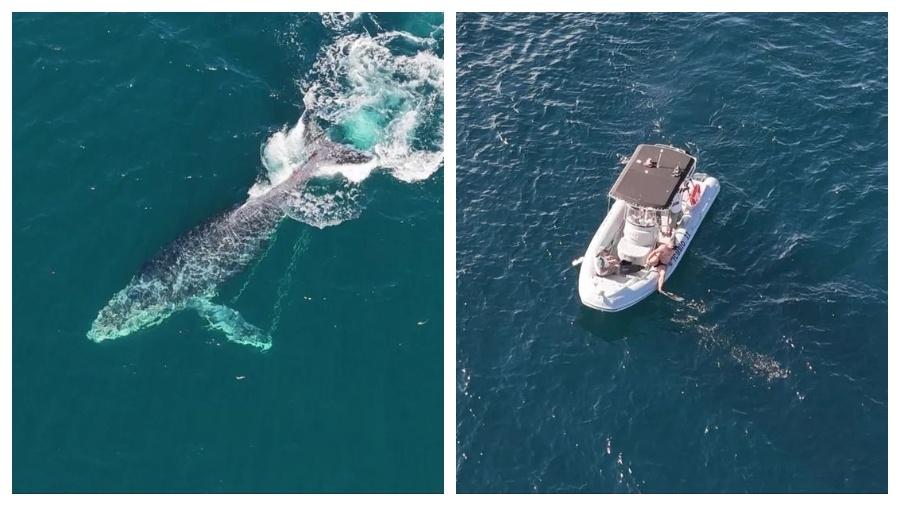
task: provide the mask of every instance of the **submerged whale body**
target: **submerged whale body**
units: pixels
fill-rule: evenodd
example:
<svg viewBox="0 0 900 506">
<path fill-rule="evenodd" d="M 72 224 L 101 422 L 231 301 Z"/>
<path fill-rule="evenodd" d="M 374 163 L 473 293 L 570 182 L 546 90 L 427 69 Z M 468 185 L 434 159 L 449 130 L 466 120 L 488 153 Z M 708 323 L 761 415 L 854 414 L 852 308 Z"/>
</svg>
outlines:
<svg viewBox="0 0 900 506">
<path fill-rule="evenodd" d="M 224 281 L 239 272 L 252 261 L 271 237 L 279 223 L 288 213 L 292 196 L 324 166 L 372 164 L 372 156 L 330 141 L 317 124 L 305 112 L 301 119 L 307 153 L 306 160 L 295 169 L 288 178 L 263 193 L 252 196 L 244 203 L 205 222 L 175 240 L 144 265 L 140 272 L 100 310 L 86 337 L 97 342 L 122 337 L 161 322 L 173 313 L 185 309 L 194 309 L 209 322 L 210 326 L 223 332 L 229 340 L 265 349 L 271 347 L 271 336 L 246 320 L 234 309 L 213 302 L 217 287 Z"/>
</svg>

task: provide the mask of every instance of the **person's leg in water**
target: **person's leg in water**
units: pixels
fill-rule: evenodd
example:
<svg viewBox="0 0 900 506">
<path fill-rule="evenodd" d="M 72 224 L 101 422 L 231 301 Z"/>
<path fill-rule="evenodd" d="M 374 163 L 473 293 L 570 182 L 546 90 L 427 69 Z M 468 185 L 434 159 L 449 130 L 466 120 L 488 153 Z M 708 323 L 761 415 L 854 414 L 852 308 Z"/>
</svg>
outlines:
<svg viewBox="0 0 900 506">
<path fill-rule="evenodd" d="M 659 263 L 656 267 L 658 275 L 658 292 L 665 293 L 663 289 L 663 285 L 665 280 L 666 268 L 666 264 Z"/>
</svg>

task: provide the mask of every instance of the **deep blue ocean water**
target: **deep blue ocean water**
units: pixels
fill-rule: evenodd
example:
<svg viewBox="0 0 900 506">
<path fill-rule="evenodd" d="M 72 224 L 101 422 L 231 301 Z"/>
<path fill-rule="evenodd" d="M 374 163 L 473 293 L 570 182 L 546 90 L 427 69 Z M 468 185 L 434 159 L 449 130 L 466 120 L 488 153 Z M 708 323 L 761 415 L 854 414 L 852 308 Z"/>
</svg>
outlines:
<svg viewBox="0 0 900 506">
<path fill-rule="evenodd" d="M 457 288 L 458 292 L 457 461 L 458 491 L 617 492 L 883 492 L 887 491 L 887 15 L 870 14 L 787 15 L 677 14 L 644 15 L 462 14 L 458 16 L 457 135 Z M 636 144 L 659 141 L 689 147 L 699 155 L 699 169 L 720 178 L 723 190 L 666 287 L 685 299 L 680 303 L 656 294 L 623 314 L 601 314 L 580 306 L 572 260 L 581 256 L 607 209 L 606 194 Z"/>
<path fill-rule="evenodd" d="M 17 492 L 271 492 L 441 491 L 442 487 L 442 137 L 442 14 L 204 14 L 15 14 L 13 24 L 13 490 Z M 193 227 L 247 200 L 250 187 L 262 191 L 300 165 L 305 150 L 297 121 L 308 110 L 335 138 L 377 155 L 377 171 L 319 177 L 299 194 L 266 248 L 248 267 L 219 287 L 215 301 L 231 307 L 272 336 L 272 348 L 264 352 L 232 342 L 192 311 L 179 311 L 158 324 L 114 340 L 93 343 L 85 337 L 99 311 L 159 250 Z"/>
</svg>

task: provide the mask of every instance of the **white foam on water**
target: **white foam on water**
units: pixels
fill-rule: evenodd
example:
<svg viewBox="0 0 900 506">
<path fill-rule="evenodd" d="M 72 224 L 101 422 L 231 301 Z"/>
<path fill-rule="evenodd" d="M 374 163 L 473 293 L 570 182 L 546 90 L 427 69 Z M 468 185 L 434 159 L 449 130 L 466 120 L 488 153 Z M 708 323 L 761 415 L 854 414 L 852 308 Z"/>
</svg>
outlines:
<svg viewBox="0 0 900 506">
<path fill-rule="evenodd" d="M 417 110 L 409 110 L 391 123 L 386 141 L 376 146 L 375 153 L 380 164 L 390 168 L 391 174 L 396 178 L 405 182 L 414 182 L 426 179 L 438 170 L 443 159 L 443 153 L 439 151 L 418 151 L 410 148 L 410 139 L 414 133 L 419 121 Z"/>
<path fill-rule="evenodd" d="M 348 184 L 340 185 L 334 194 L 302 188 L 293 194 L 288 207 L 290 217 L 317 227 L 333 226 L 359 215 L 358 190 L 350 190 L 364 181 L 376 170 L 386 172 L 398 180 L 410 183 L 425 180 L 438 170 L 442 163 L 443 60 L 434 53 L 435 40 L 400 32 L 390 32 L 376 35 L 350 34 L 341 36 L 323 50 L 316 62 L 308 82 L 300 83 L 306 91 L 303 98 L 307 113 L 344 134 L 344 142 L 354 142 L 356 148 L 372 154 L 372 162 L 362 164 L 320 166 L 315 176 L 328 178 L 343 177 Z M 261 149 L 261 159 L 266 172 L 249 191 L 251 198 L 261 195 L 285 180 L 306 161 L 309 147 L 304 145 L 304 124 L 300 121 L 293 126 L 281 129 L 270 137 Z M 359 17 L 343 14 L 322 16 L 322 23 L 340 33 Z M 392 47 L 403 45 L 399 55 Z"/>
<path fill-rule="evenodd" d="M 340 188 L 323 192 L 318 190 L 316 184 L 310 184 L 290 194 L 290 200 L 287 205 L 287 213 L 290 218 L 321 229 L 338 225 L 344 222 L 358 217 L 362 209 L 359 199 L 360 195 L 359 187 L 345 180 L 340 183 Z"/>
<path fill-rule="evenodd" d="M 359 164 L 325 165 L 319 168 L 316 175 L 325 176 L 332 176 L 341 175 L 353 183 L 359 183 L 366 179 L 378 166 L 378 161 L 373 158 L 370 162 Z"/>
<path fill-rule="evenodd" d="M 436 41 L 401 32 L 390 32 L 374 36 L 354 34 L 342 37 L 329 47 L 315 65 L 316 82 L 309 86 L 304 98 L 305 107 L 329 123 L 364 129 L 360 136 L 364 142 L 375 136 L 368 150 L 374 154 L 379 167 L 403 182 L 424 180 L 439 169 L 443 156 L 441 143 L 443 135 L 440 117 L 443 105 L 443 61 L 430 48 Z M 394 54 L 390 48 L 397 40 L 419 48 L 413 55 Z M 436 129 L 434 141 L 423 140 L 422 136 L 429 128 Z"/>
<path fill-rule="evenodd" d="M 292 128 L 284 127 L 270 137 L 261 149 L 261 162 L 266 170 L 266 174 L 258 178 L 256 183 L 248 190 L 249 197 L 256 197 L 266 193 L 272 188 L 289 178 L 293 172 L 307 160 L 307 152 L 304 140 L 305 126 L 301 118 Z"/>
<path fill-rule="evenodd" d="M 360 18 L 360 13 L 356 12 L 321 12 L 320 14 L 322 25 L 331 30 L 337 32 L 342 32 L 348 29 L 353 23 L 355 21 Z"/>
</svg>

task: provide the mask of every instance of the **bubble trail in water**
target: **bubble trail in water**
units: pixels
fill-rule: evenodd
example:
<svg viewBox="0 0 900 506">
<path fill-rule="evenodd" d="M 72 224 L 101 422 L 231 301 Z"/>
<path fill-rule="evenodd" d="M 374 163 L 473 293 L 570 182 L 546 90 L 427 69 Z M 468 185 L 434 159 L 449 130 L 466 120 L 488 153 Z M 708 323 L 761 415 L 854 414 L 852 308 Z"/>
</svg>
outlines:
<svg viewBox="0 0 900 506">
<path fill-rule="evenodd" d="M 721 351 L 727 353 L 728 357 L 743 369 L 748 372 L 751 378 L 761 378 L 770 383 L 776 380 L 786 379 L 791 375 L 791 371 L 772 356 L 751 350 L 747 345 L 733 343 L 733 339 L 719 332 L 717 324 L 706 326 L 697 324 L 692 326 L 699 334 L 699 343 L 709 351 Z M 680 323 L 695 323 L 698 319 L 688 320 L 671 320 Z"/>
<path fill-rule="evenodd" d="M 723 351 L 737 364 L 750 373 L 752 377 L 764 378 L 769 382 L 779 379 L 787 379 L 790 375 L 790 370 L 773 357 L 762 353 L 751 350 L 748 346 L 741 344 L 734 344 L 731 339 L 721 334 L 718 329 L 718 325 L 704 325 L 700 324 L 701 317 L 707 310 L 705 303 L 701 300 L 688 300 L 670 292 L 662 292 L 665 296 L 677 303 L 677 316 L 672 316 L 671 321 L 685 328 L 696 330 L 699 336 L 699 343 L 710 351 L 718 350 Z"/>
<path fill-rule="evenodd" d="M 269 332 L 270 336 L 277 331 L 280 321 L 283 308 L 282 304 L 292 285 L 293 277 L 295 271 L 301 255 L 307 248 L 309 241 L 308 233 L 305 230 L 298 238 L 294 245 L 290 261 L 284 275 L 280 281 L 277 290 L 276 299 L 273 308 L 273 317 Z"/>
<path fill-rule="evenodd" d="M 277 234 L 273 234 L 272 238 L 266 248 L 255 263 L 253 265 L 248 273 L 247 278 L 242 285 L 235 296 L 231 299 L 231 303 L 235 303 L 239 299 L 255 276 L 255 274 L 260 264 L 265 260 L 272 249 L 277 239 Z"/>
</svg>

